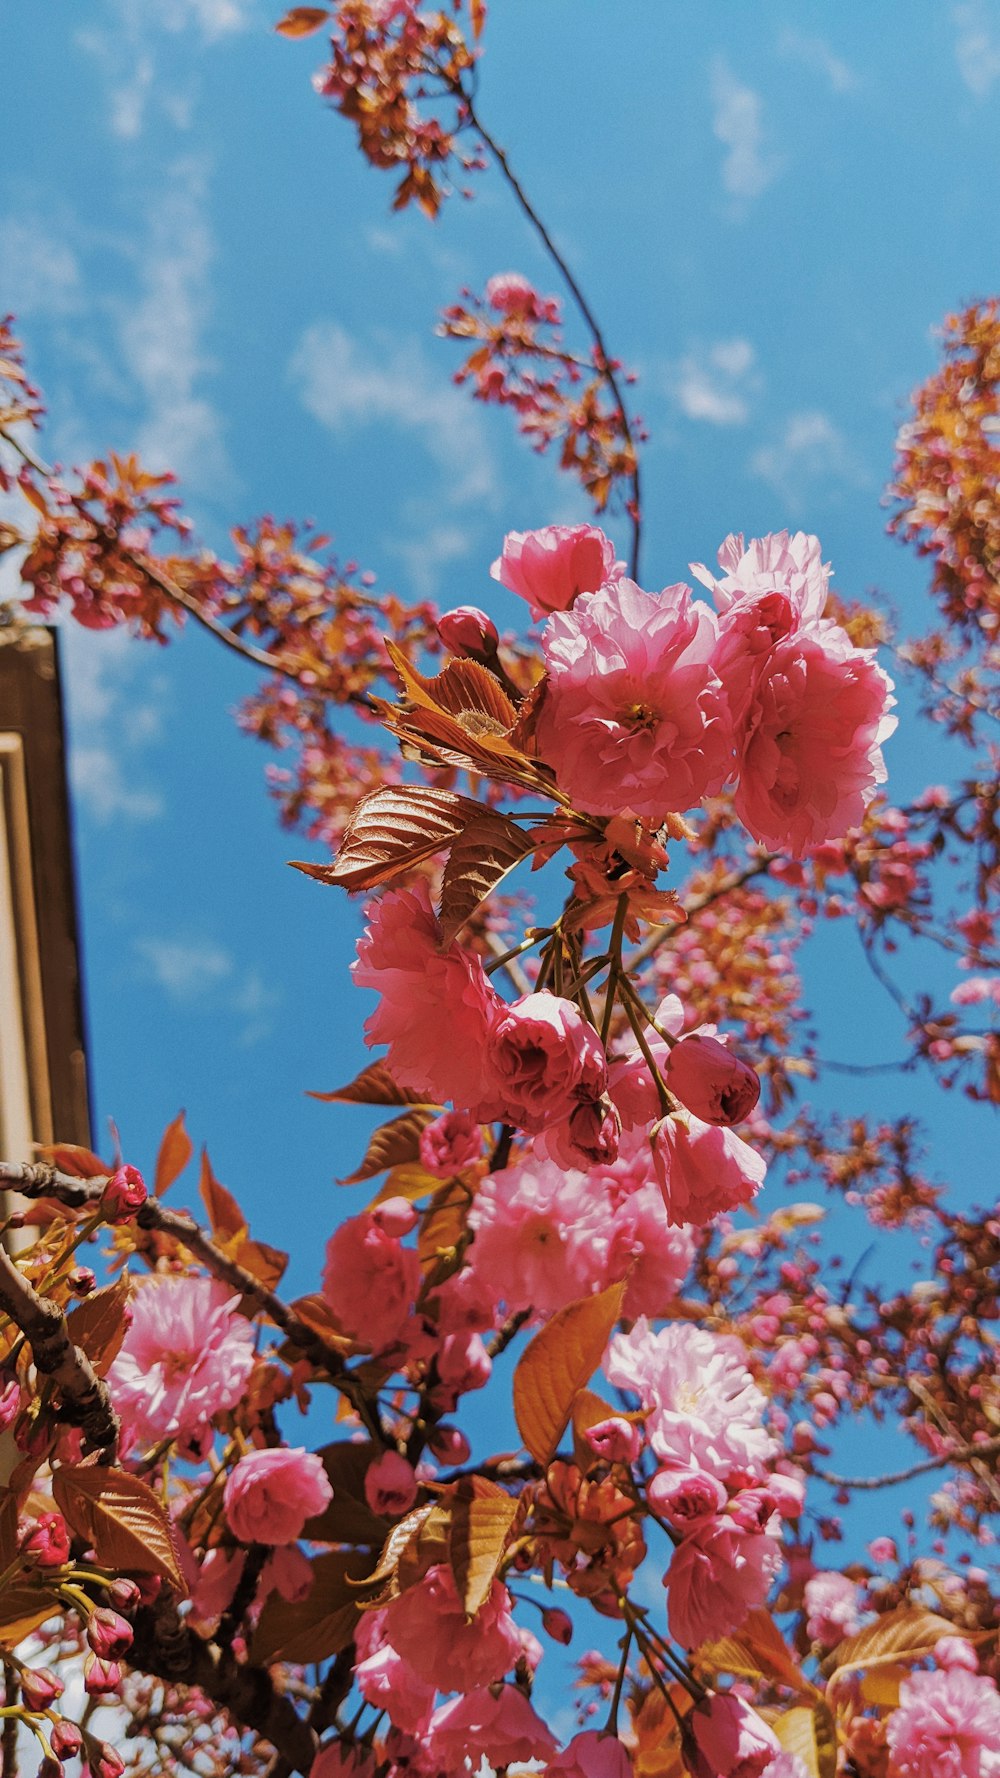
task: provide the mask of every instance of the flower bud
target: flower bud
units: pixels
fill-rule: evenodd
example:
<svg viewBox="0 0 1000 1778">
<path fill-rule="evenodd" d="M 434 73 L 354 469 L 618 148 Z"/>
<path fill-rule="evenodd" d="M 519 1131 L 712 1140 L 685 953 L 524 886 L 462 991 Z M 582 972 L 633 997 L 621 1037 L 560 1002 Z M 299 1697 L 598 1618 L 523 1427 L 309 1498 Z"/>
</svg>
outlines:
<svg viewBox="0 0 1000 1778">
<path fill-rule="evenodd" d="M 83 1736 L 77 1724 L 61 1717 L 53 1726 L 49 1734 L 50 1744 L 56 1757 L 60 1760 L 75 1757 L 81 1750 L 83 1743 Z"/>
<path fill-rule="evenodd" d="M 115 1661 L 132 1645 L 133 1631 L 131 1625 L 115 1611 L 105 1607 L 99 1607 L 93 1611 L 88 1622 L 86 1632 L 87 1640 L 94 1653 L 104 1660 Z"/>
<path fill-rule="evenodd" d="M 364 1485 L 366 1501 L 375 1514 L 397 1518 L 410 1510 L 417 1496 L 417 1482 L 412 1465 L 396 1451 L 386 1450 L 365 1472 Z"/>
<path fill-rule="evenodd" d="M 70 1541 L 67 1527 L 61 1513 L 41 1513 L 34 1524 L 27 1532 L 21 1541 L 21 1554 L 27 1562 L 43 1568 L 53 1568 L 61 1566 L 69 1559 Z"/>
<path fill-rule="evenodd" d="M 677 1530 L 686 1531 L 715 1516 L 726 1503 L 726 1491 L 719 1479 L 709 1472 L 696 1470 L 659 1470 L 647 1484 L 647 1498 L 652 1509 Z"/>
<path fill-rule="evenodd" d="M 96 1285 L 96 1274 L 90 1267 L 78 1266 L 69 1273 L 67 1281 L 72 1293 L 79 1296 L 89 1295 L 94 1289 Z"/>
<path fill-rule="evenodd" d="M 429 1446 L 432 1453 L 440 1462 L 455 1465 L 464 1464 L 470 1456 L 471 1448 L 466 1435 L 457 1427 L 443 1423 L 436 1426 L 430 1435 Z"/>
<path fill-rule="evenodd" d="M 775 1510 L 775 1501 L 769 1490 L 760 1488 L 748 1488 L 740 1491 L 729 1501 L 728 1512 L 742 1530 L 753 1532 L 762 1532 Z"/>
<path fill-rule="evenodd" d="M 680 1040 L 670 1051 L 665 1067 L 665 1082 L 685 1107 L 704 1122 L 725 1126 L 736 1124 L 746 1118 L 756 1105 L 760 1094 L 760 1080 L 754 1069 L 739 1056 L 715 1039 L 706 1035 L 693 1034 Z"/>
<path fill-rule="evenodd" d="M 572 1621 L 567 1613 L 559 1608 L 548 1608 L 542 1612 L 542 1625 L 547 1634 L 556 1641 L 564 1645 L 568 1645 L 572 1639 L 573 1631 Z"/>
<path fill-rule="evenodd" d="M 631 1463 L 637 1459 L 642 1445 L 641 1435 L 637 1426 L 620 1416 L 611 1416 L 585 1429 L 584 1439 L 596 1456 L 609 1463 Z"/>
<path fill-rule="evenodd" d="M 92 1652 L 86 1658 L 84 1666 L 84 1688 L 90 1696 L 99 1696 L 116 1691 L 122 1680 L 122 1670 L 117 1662 L 106 1660 Z"/>
<path fill-rule="evenodd" d="M 94 1778 L 120 1778 L 125 1769 L 124 1762 L 114 1748 L 107 1743 L 100 1743 L 91 1754 L 89 1762 Z"/>
<path fill-rule="evenodd" d="M 37 1768 L 36 1778 L 63 1778 L 63 1768 L 58 1759 L 45 1755 L 42 1759 Z"/>
<path fill-rule="evenodd" d="M 19 1675 L 22 1698 L 30 1711 L 37 1712 L 45 1711 L 63 1694 L 64 1686 L 63 1681 L 48 1668 L 31 1669 L 23 1668 Z"/>
<path fill-rule="evenodd" d="M 391 1237 L 402 1238 L 412 1230 L 418 1219 L 418 1213 L 413 1204 L 403 1196 L 394 1196 L 384 1200 L 373 1208 L 371 1213 L 373 1222 Z"/>
<path fill-rule="evenodd" d="M 483 664 L 495 658 L 499 641 L 498 630 L 486 613 L 474 606 L 460 606 L 442 614 L 437 621 L 438 633 L 446 648 L 454 655 L 475 660 Z"/>
<path fill-rule="evenodd" d="M 112 1584 L 108 1590 L 107 1596 L 110 1604 L 117 1610 L 127 1612 L 135 1609 L 141 1601 L 141 1591 L 136 1582 L 124 1577 L 119 1577 Z"/>
<path fill-rule="evenodd" d="M 117 1169 L 107 1182 L 101 1197 L 101 1208 L 106 1221 L 113 1223 L 129 1221 L 135 1216 L 147 1199 L 147 1188 L 140 1172 L 134 1166 L 124 1165 Z"/>
</svg>

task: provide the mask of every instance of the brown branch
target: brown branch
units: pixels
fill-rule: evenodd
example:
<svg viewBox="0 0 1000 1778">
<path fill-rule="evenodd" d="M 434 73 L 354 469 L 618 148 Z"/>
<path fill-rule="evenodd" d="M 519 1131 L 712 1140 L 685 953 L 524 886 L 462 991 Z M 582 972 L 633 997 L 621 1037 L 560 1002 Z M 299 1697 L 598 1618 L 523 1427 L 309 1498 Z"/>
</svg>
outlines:
<svg viewBox="0 0 1000 1778">
<path fill-rule="evenodd" d="M 860 1491 L 872 1491 L 899 1484 L 926 1473 L 953 1464 L 970 1464 L 975 1468 L 983 1458 L 1000 1453 L 1000 1435 L 992 1439 L 951 1449 L 947 1452 L 918 1462 L 903 1470 L 881 1476 L 857 1478 L 842 1477 L 827 1471 L 816 1469 L 812 1472 L 817 1478 L 834 1487 Z"/>
<path fill-rule="evenodd" d="M 148 1198 L 134 1219 L 140 1228 L 154 1230 L 178 1240 L 238 1293 L 257 1302 L 283 1334 L 315 1364 L 327 1372 L 360 1413 L 376 1442 L 384 1442 L 377 1412 L 373 1411 L 361 1387 L 346 1368 L 342 1354 L 308 1326 L 276 1293 L 218 1247 L 207 1232 L 187 1213 L 168 1210 L 157 1198 Z M 81 1209 L 92 1206 L 100 1200 L 107 1178 L 84 1179 L 61 1173 L 49 1163 L 0 1163 L 0 1183 L 29 1198 L 52 1197 L 68 1208 Z"/>
<path fill-rule="evenodd" d="M 119 1424 L 106 1383 L 98 1377 L 85 1353 L 73 1343 L 68 1333 L 63 1312 L 55 1302 L 38 1294 L 4 1249 L 0 1245 L 0 1307 L 25 1336 L 30 1345 L 35 1370 L 58 1388 L 61 1398 L 60 1418 L 82 1430 L 86 1444 L 110 1460 L 116 1454 Z"/>
</svg>

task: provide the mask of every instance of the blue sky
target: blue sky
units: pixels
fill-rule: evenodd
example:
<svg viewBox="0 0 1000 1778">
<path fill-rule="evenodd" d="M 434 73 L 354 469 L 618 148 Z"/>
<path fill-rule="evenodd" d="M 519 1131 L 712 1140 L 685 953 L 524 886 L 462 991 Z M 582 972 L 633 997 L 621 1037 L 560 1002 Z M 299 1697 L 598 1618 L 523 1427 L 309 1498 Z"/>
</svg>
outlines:
<svg viewBox="0 0 1000 1778">
<path fill-rule="evenodd" d="M 290 44 L 273 35 L 274 11 L 261 0 L 94 0 L 86 10 L 17 8 L 4 24 L 7 67 L 0 190 L 0 307 L 15 308 L 51 412 L 48 453 L 70 463 L 112 446 L 174 469 L 202 536 L 224 550 L 228 524 L 261 512 L 314 518 L 385 586 L 516 615 L 487 575 L 504 530 L 585 517 L 580 496 L 512 437 L 506 416 L 480 410 L 450 384 L 456 349 L 433 336 L 434 317 L 461 287 L 513 267 L 558 290 L 498 180 L 479 177 L 475 203 L 451 200 L 438 223 L 390 212 L 392 183 L 360 161 L 351 132 L 310 90 L 323 39 Z M 936 363 L 934 329 L 948 309 L 995 290 L 1000 7 L 995 1 L 723 0 L 495 0 L 486 36 L 479 105 L 577 269 L 614 350 L 641 374 L 637 402 L 648 424 L 645 584 L 682 579 L 690 559 L 710 561 L 727 530 L 814 529 L 847 596 L 878 592 L 912 626 L 925 621 L 926 569 L 885 537 L 880 497 L 908 392 Z M 293 1249 L 292 1289 L 313 1288 L 318 1250 L 346 1200 L 331 1183 L 361 1152 L 365 1116 L 314 1104 L 302 1093 L 347 1079 L 363 1059 L 358 1005 L 346 973 L 357 924 L 345 900 L 286 869 L 305 843 L 280 832 L 263 786 L 264 751 L 238 735 L 230 717 L 250 671 L 195 634 L 163 650 L 70 630 L 65 655 L 98 1146 L 109 1115 L 119 1124 L 128 1158 L 151 1165 L 159 1133 L 180 1106 L 265 1239 Z M 835 933 L 806 967 L 823 1005 L 826 1053 L 869 1060 L 899 1052 L 900 1022 L 873 1002 L 848 933 Z M 980 1113 L 921 1090 L 939 1158 L 947 1150 L 963 1199 L 987 1194 L 976 1162 Z M 913 1085 L 837 1079 L 830 1088 L 843 1109 L 903 1107 Z M 903 797 L 938 769 L 909 730 L 889 750 L 893 792 Z"/>
</svg>

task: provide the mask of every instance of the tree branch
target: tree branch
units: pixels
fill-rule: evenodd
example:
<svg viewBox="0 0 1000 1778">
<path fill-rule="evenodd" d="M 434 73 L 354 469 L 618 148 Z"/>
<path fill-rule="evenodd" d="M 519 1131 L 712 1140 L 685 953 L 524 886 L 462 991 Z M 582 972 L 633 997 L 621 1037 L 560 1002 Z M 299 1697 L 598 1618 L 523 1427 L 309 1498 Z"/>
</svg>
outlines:
<svg viewBox="0 0 1000 1778">
<path fill-rule="evenodd" d="M 881 1476 L 857 1478 L 842 1477 L 827 1471 L 817 1469 L 813 1471 L 817 1478 L 834 1487 L 860 1491 L 872 1491 L 902 1483 L 921 1475 L 952 1464 L 970 1464 L 974 1467 L 983 1459 L 1000 1452 L 1000 1435 L 989 1440 L 957 1447 L 942 1454 L 922 1460 L 903 1470 Z"/>
<path fill-rule="evenodd" d="M 0 1245 L 0 1307 L 25 1336 L 30 1345 L 35 1370 L 58 1387 L 62 1401 L 61 1418 L 82 1430 L 87 1445 L 109 1460 L 115 1456 L 120 1425 L 106 1383 L 98 1377 L 85 1353 L 73 1343 L 68 1333 L 63 1312 L 55 1302 L 38 1294 L 4 1249 Z"/>
</svg>

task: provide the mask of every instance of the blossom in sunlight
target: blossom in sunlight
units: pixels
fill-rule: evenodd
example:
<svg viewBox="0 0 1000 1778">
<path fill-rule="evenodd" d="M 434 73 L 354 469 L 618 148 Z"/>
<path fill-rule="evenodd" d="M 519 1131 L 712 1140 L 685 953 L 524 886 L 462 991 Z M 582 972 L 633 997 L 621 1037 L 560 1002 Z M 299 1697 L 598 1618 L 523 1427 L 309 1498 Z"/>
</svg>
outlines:
<svg viewBox="0 0 1000 1778">
<path fill-rule="evenodd" d="M 732 732 L 724 690 L 711 661 L 717 641 L 716 616 L 683 585 L 670 586 L 657 596 L 644 591 L 624 578 L 578 600 L 571 611 L 552 615 L 542 638 L 549 677 L 537 729 L 541 754 L 555 770 L 560 787 L 587 812 L 618 815 L 626 808 L 647 821 L 658 822 L 671 811 L 683 812 L 722 788 L 732 772 Z"/>
<path fill-rule="evenodd" d="M 435 1119 L 421 1131 L 419 1145 L 421 1163 L 427 1170 L 442 1178 L 450 1177 L 478 1159 L 482 1153 L 483 1144 L 479 1126 L 469 1113 L 462 1111 L 450 1111 Z"/>
<path fill-rule="evenodd" d="M 719 613 L 719 642 L 714 663 L 724 686 L 735 726 L 743 722 L 752 692 L 774 646 L 789 635 L 820 623 L 828 599 L 829 567 L 822 563 L 819 541 L 813 536 L 783 532 L 745 543 L 741 534 L 728 537 L 717 554 L 724 573 L 719 579 L 701 564 L 691 564 L 693 574 L 711 590 Z"/>
<path fill-rule="evenodd" d="M 386 1610 L 364 1612 L 359 1619 L 355 1636 L 357 1659 L 353 1675 L 361 1695 L 376 1710 L 385 1710 L 391 1722 L 404 1732 L 423 1738 L 430 1721 L 436 1688 L 434 1680 L 428 1681 L 419 1677 L 408 1663 L 386 1639 Z"/>
<path fill-rule="evenodd" d="M 376 1352 L 385 1351 L 406 1336 L 412 1316 L 413 1305 L 420 1288 L 421 1273 L 418 1255 L 381 1226 L 372 1212 L 366 1212 L 346 1220 L 328 1240 L 321 1292 L 344 1332 Z"/>
<path fill-rule="evenodd" d="M 460 1110 L 475 1105 L 483 1095 L 486 1048 L 492 1021 L 503 1004 L 491 986 L 478 958 L 455 943 L 440 949 L 441 930 L 432 908 L 427 884 L 421 881 L 411 889 L 390 891 L 365 906 L 368 925 L 358 945 L 352 972 L 355 985 L 379 991 L 381 1002 L 364 1024 L 366 1044 L 388 1043 L 387 1063 L 398 1084 L 442 1102 L 451 1099 Z"/>
<path fill-rule="evenodd" d="M 571 1115 L 578 1106 L 600 1100 L 607 1082 L 605 1051 L 598 1034 L 573 1003 L 549 992 L 530 993 L 498 1011 L 490 1033 L 485 1090 L 476 1114 L 485 1121 L 501 1119 L 535 1134 Z"/>
<path fill-rule="evenodd" d="M 811 1641 L 825 1648 L 831 1648 L 844 1638 L 853 1634 L 859 1628 L 858 1589 L 855 1583 L 846 1576 L 836 1571 L 822 1571 L 812 1576 L 806 1583 L 804 1591 L 804 1603 L 807 1616 L 806 1631 Z"/>
<path fill-rule="evenodd" d="M 401 1593 L 385 1607 L 385 1638 L 415 1674 L 427 1684 L 467 1691 L 500 1680 L 519 1658 L 521 1645 L 511 1612 L 511 1599 L 502 1581 L 494 1580 L 485 1601 L 471 1620 L 467 1617 L 451 1568 L 440 1564 L 432 1566 L 420 1582 Z"/>
<path fill-rule="evenodd" d="M 700 1702 L 685 1720 L 685 1738 L 694 1753 L 692 1772 L 694 1778 L 758 1778 L 768 1769 L 775 1757 L 781 1755 L 781 1747 L 773 1731 L 747 1703 L 732 1694 L 712 1693 Z"/>
<path fill-rule="evenodd" d="M 993 1678 L 957 1668 L 915 1672 L 900 1685 L 899 1706 L 887 1718 L 886 1733 L 894 1777 L 903 1778 L 996 1778 L 1000 1771 L 1000 1696 Z"/>
<path fill-rule="evenodd" d="M 441 1706 L 432 1717 L 428 1751 L 446 1771 L 464 1771 L 466 1756 L 472 1755 L 474 1772 L 483 1756 L 496 1768 L 505 1767 L 516 1761 L 550 1759 L 557 1753 L 555 1740 L 522 1691 L 511 1685 L 504 1685 L 496 1696 L 490 1689 L 476 1689 Z"/>
<path fill-rule="evenodd" d="M 708 1123 L 689 1113 L 664 1117 L 652 1133 L 652 1150 L 657 1178 L 670 1223 L 702 1226 L 721 1213 L 749 1204 L 762 1186 L 767 1169 L 763 1158 L 731 1129 Z"/>
<path fill-rule="evenodd" d="M 530 1158 L 518 1165 L 485 1176 L 467 1219 L 474 1238 L 468 1257 L 475 1274 L 494 1281 L 511 1312 L 531 1307 L 542 1315 L 599 1288 L 605 1279 L 608 1245 L 613 1232 L 601 1194 L 589 1190 L 585 1174 L 564 1170 L 551 1161 Z"/>
<path fill-rule="evenodd" d="M 232 1531 L 242 1543 L 293 1544 L 301 1535 L 307 1521 L 321 1513 L 333 1497 L 333 1491 L 320 1457 L 302 1448 L 279 1447 L 252 1451 L 239 1459 L 228 1476 L 224 1492 L 225 1511 Z"/>
<path fill-rule="evenodd" d="M 750 1375 L 742 1343 L 734 1338 L 717 1335 L 684 1322 L 670 1323 L 655 1333 L 644 1316 L 626 1333 L 612 1339 L 603 1367 L 610 1383 L 635 1392 L 647 1413 L 646 1432 L 656 1457 L 670 1468 L 703 1470 L 725 1479 L 732 1470 L 761 1476 L 778 1447 L 763 1423 L 767 1400 Z"/>
<path fill-rule="evenodd" d="M 238 1298 L 219 1279 L 174 1275 L 148 1278 L 133 1288 L 131 1326 L 107 1376 L 114 1403 L 130 1439 L 148 1442 L 169 1438 L 188 1439 L 209 1423 L 216 1413 L 233 1408 L 240 1401 L 255 1360 L 253 1327 L 237 1311 Z"/>
<path fill-rule="evenodd" d="M 692 1033 L 673 1046 L 666 1061 L 665 1078 L 670 1089 L 687 1109 L 705 1122 L 718 1125 L 732 1125 L 745 1119 L 757 1104 L 760 1092 L 760 1080 L 755 1070 L 739 1056 L 713 1037 L 703 1033 Z"/>
<path fill-rule="evenodd" d="M 675 1549 L 665 1577 L 668 1594 L 668 1624 L 671 1637 L 689 1649 L 707 1640 L 717 1639 L 740 1627 L 750 1612 L 763 1604 L 782 1562 L 777 1514 L 773 1520 L 773 1529 L 744 1529 L 727 1513 L 692 1528 Z"/>
<path fill-rule="evenodd" d="M 493 578 L 526 601 L 536 622 L 552 612 L 568 610 L 580 594 L 595 592 L 614 577 L 617 566 L 613 544 L 597 526 L 583 525 L 575 526 L 550 526 L 526 533 L 512 532 L 505 537 L 502 553 L 489 570 Z"/>
<path fill-rule="evenodd" d="M 588 1730 L 577 1735 L 546 1766 L 546 1778 L 631 1778 L 633 1767 L 631 1758 L 616 1733 L 599 1730 Z"/>
</svg>

